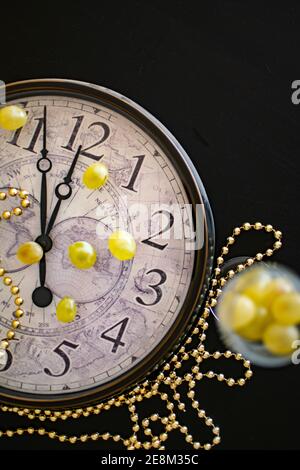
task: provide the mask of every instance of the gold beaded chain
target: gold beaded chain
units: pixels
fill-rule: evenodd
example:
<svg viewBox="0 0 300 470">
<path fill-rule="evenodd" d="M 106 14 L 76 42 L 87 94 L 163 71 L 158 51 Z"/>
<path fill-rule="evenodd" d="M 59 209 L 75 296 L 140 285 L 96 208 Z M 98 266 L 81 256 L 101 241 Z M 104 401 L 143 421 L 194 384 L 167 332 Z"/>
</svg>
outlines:
<svg viewBox="0 0 300 470">
<path fill-rule="evenodd" d="M 126 438 L 109 432 L 68 436 L 43 427 L 37 428 L 31 427 L 0 431 L 0 437 L 4 436 L 9 437 L 36 434 L 72 444 L 99 440 L 121 442 L 128 450 L 143 449 L 152 449 L 165 450 L 165 444 L 171 432 L 177 429 L 182 433 L 186 441 L 196 450 L 200 449 L 209 450 L 221 442 L 220 429 L 215 424 L 212 418 L 207 415 L 205 410 L 201 409 L 196 397 L 195 387 L 202 379 L 215 379 L 220 382 L 224 382 L 228 387 L 239 386 L 244 386 L 252 376 L 251 363 L 240 354 L 229 351 L 222 352 L 216 351 L 211 353 L 205 349 L 206 331 L 209 325 L 207 321 L 212 309 L 216 307 L 218 300 L 227 281 L 243 270 L 266 257 L 269 257 L 282 246 L 282 233 L 271 226 L 257 222 L 255 224 L 245 223 L 240 227 L 234 228 L 232 235 L 227 238 L 227 243 L 222 247 L 221 254 L 217 259 L 206 302 L 196 325 L 177 353 L 172 356 L 170 360 L 163 365 L 154 380 L 147 380 L 135 387 L 130 391 L 93 406 L 59 411 L 13 407 L 0 405 L 0 411 L 14 413 L 32 420 L 38 418 L 41 422 L 73 419 L 95 415 L 99 415 L 113 408 L 127 407 L 130 415 L 132 434 Z M 275 241 L 272 247 L 247 259 L 245 263 L 238 265 L 235 270 L 230 270 L 221 277 L 221 267 L 224 262 L 224 257 L 229 254 L 230 248 L 242 232 L 251 230 L 264 231 L 274 235 Z M 191 434 L 188 427 L 180 422 L 176 412 L 185 411 L 186 405 L 180 392 L 180 386 L 187 384 L 188 388 L 185 398 L 189 400 L 191 406 L 199 418 L 211 431 L 211 441 L 202 443 Z M 207 359 L 219 360 L 220 358 L 233 359 L 241 363 L 244 368 L 244 373 L 242 377 L 235 379 L 213 371 L 201 372 L 200 367 Z M 165 403 L 167 411 L 166 416 L 161 416 L 156 412 L 147 418 L 141 419 L 137 411 L 136 404 L 153 397 L 158 397 Z M 27 207 L 28 201 L 26 192 L 9 189 L 9 196 L 19 195 L 23 201 L 22 207 Z M 151 427 L 154 422 L 160 422 L 164 428 L 164 432 L 156 435 Z M 187 360 L 192 361 L 188 372 L 179 372 Z M 139 432 L 144 434 L 145 439 L 141 440 Z M 0 199 L 5 199 L 4 193 L 0 193 Z M 10 333 L 5 340 L 9 345 Z M 5 217 L 7 221 L 10 217 L 7 211 Z"/>
<path fill-rule="evenodd" d="M 14 318 L 11 322 L 10 329 L 7 331 L 6 338 L 2 339 L 0 343 L 0 351 L 6 355 L 5 350 L 8 349 L 10 342 L 14 339 L 15 335 L 15 331 L 20 325 L 20 319 L 24 313 L 23 309 L 19 308 L 23 305 L 23 300 L 20 295 L 20 291 L 18 286 L 14 285 L 11 277 L 5 275 L 6 273 L 5 269 L 0 265 L 0 277 L 3 277 L 3 281 L 4 285 L 10 287 L 11 294 L 15 297 L 14 302 L 15 306 L 17 307 L 14 313 Z M 19 198 L 21 204 L 11 210 L 4 210 L 1 214 L 0 221 L 9 221 L 13 216 L 20 217 L 23 213 L 23 209 L 30 207 L 30 202 L 28 198 L 29 193 L 24 190 L 20 190 L 13 188 L 9 188 L 6 192 L 2 191 L 0 193 L 0 201 L 5 201 L 9 198 Z"/>
</svg>

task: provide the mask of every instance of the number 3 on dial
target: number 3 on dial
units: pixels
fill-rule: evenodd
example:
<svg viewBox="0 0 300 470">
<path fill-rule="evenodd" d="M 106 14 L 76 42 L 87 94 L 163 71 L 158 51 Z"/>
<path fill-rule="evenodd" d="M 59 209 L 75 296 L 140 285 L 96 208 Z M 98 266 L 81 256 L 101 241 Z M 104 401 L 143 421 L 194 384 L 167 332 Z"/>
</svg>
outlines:
<svg viewBox="0 0 300 470">
<path fill-rule="evenodd" d="M 160 279 L 158 283 L 154 284 L 150 284 L 149 287 L 153 289 L 156 294 L 156 298 L 153 302 L 149 303 L 144 302 L 144 300 L 140 297 L 136 297 L 136 301 L 140 304 L 146 306 L 152 306 L 158 304 L 162 297 L 162 289 L 159 287 L 166 282 L 167 278 L 167 276 L 165 272 L 159 269 L 153 269 L 145 273 L 148 275 L 152 273 L 157 273 L 160 277 Z"/>
</svg>

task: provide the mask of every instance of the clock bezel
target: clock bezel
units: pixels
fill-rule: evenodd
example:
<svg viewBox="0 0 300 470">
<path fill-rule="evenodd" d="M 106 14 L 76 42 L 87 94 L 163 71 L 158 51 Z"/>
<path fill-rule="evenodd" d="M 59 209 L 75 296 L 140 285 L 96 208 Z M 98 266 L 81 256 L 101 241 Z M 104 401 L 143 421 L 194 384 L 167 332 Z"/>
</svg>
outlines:
<svg viewBox="0 0 300 470">
<path fill-rule="evenodd" d="M 212 268 L 215 240 L 213 216 L 204 187 L 196 170 L 190 158 L 176 139 L 163 125 L 146 110 L 125 96 L 106 88 L 88 83 L 64 79 L 38 79 L 11 83 L 6 86 L 6 94 L 7 102 L 14 100 L 21 100 L 29 96 L 40 95 L 63 95 L 87 100 L 112 109 L 124 115 L 151 136 L 172 162 L 181 178 L 190 203 L 196 208 L 196 204 L 202 204 L 203 215 L 205 227 L 204 232 L 204 244 L 202 249 L 195 252 L 195 258 L 192 278 L 185 301 L 174 323 L 162 339 L 145 358 L 140 361 L 131 369 L 109 382 L 83 391 L 60 394 L 42 395 L 21 392 L 0 387 L 0 399 L 4 404 L 53 409 L 63 409 L 78 406 L 86 406 L 101 402 L 128 390 L 160 367 L 180 345 L 194 324 L 198 312 L 205 296 Z"/>
</svg>

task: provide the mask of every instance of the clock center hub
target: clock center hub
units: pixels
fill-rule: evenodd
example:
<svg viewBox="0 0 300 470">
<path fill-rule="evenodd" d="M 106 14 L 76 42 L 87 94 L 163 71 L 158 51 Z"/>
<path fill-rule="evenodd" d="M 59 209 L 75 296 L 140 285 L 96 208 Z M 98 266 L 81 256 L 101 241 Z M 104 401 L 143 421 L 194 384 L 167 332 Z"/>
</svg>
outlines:
<svg viewBox="0 0 300 470">
<path fill-rule="evenodd" d="M 52 302 L 53 298 L 53 296 L 52 292 L 48 288 L 44 286 L 40 286 L 35 289 L 32 294 L 32 300 L 33 302 L 37 307 L 44 308 L 48 307 Z"/>
<path fill-rule="evenodd" d="M 39 235 L 41 236 L 37 237 L 36 242 L 37 243 L 43 248 L 44 253 L 45 253 L 49 252 L 52 248 L 53 245 L 52 240 L 48 235 L 44 234 L 45 235 Z"/>
</svg>

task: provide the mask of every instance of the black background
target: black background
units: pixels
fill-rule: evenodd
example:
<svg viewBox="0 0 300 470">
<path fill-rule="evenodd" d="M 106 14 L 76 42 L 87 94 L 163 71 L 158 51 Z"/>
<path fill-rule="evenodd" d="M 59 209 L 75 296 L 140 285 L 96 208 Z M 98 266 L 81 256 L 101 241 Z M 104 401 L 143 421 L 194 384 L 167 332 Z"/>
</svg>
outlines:
<svg viewBox="0 0 300 470">
<path fill-rule="evenodd" d="M 300 108 L 291 103 L 291 82 L 299 78 L 300 9 L 296 2 L 274 2 L 212 1 L 153 1 L 96 2 L 72 2 L 69 7 L 53 2 L 26 2 L 22 4 L 1 5 L 1 41 L 0 78 L 6 82 L 32 78 L 72 78 L 100 84 L 125 94 L 146 108 L 166 125 L 183 145 L 196 165 L 207 191 L 215 217 L 218 250 L 234 226 L 245 221 L 271 223 L 284 232 L 284 247 L 275 258 L 297 270 L 299 262 L 299 143 Z M 295 366 L 274 370 L 255 368 L 254 378 L 247 387 L 230 389 L 219 383 L 202 384 L 199 394 L 199 400 L 223 431 L 221 449 L 299 449 L 299 369 Z M 0 440 L 0 449 L 70 449 L 67 445 L 37 437 Z M 73 433 L 105 427 L 110 422 L 108 418 L 71 423 Z M 241 244 L 240 254 L 252 254 L 262 242 L 250 237 Z M 209 336 L 210 349 L 223 349 L 212 325 Z M 188 448 L 178 433 L 170 439 L 169 448 Z M 0 428 L 15 424 L 22 425 L 22 420 L 14 421 L 7 415 L 2 415 Z M 114 428 L 127 430 L 119 415 L 113 414 Z M 82 447 L 92 449 L 109 448 L 110 444 L 92 443 Z M 192 422 L 191 416 L 185 416 L 186 423 Z"/>
</svg>

